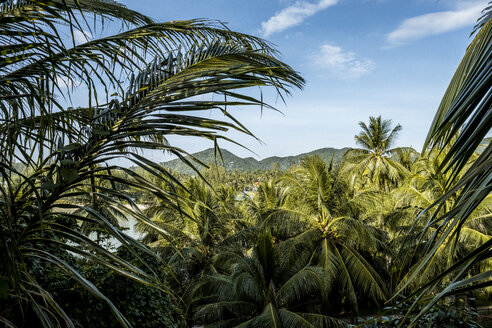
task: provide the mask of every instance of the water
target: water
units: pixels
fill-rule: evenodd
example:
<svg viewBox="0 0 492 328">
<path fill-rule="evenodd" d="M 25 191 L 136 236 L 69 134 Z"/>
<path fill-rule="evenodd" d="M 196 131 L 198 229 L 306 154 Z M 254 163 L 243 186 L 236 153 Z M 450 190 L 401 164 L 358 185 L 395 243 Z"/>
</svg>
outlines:
<svg viewBox="0 0 492 328">
<path fill-rule="evenodd" d="M 136 229 L 137 220 L 133 216 L 128 216 L 126 219 L 122 219 L 118 222 L 120 226 L 123 233 L 137 240 L 143 237 L 144 233 L 140 232 Z M 121 247 L 121 242 L 117 239 L 112 236 L 103 240 L 100 244 L 109 250 L 116 250 L 120 245 Z M 97 238 L 97 232 L 93 232 L 89 234 L 89 238 L 95 242 Z"/>
</svg>

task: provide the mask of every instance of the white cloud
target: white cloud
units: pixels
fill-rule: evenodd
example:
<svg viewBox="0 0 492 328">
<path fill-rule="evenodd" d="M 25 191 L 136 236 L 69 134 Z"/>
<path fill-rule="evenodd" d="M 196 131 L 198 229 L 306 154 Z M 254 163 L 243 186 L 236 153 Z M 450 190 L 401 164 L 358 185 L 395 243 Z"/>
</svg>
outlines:
<svg viewBox="0 0 492 328">
<path fill-rule="evenodd" d="M 304 1 L 298 1 L 294 4 L 281 10 L 265 22 L 262 22 L 262 34 L 266 37 L 274 33 L 280 32 L 286 29 L 299 24 L 309 17 L 320 11 L 336 4 L 340 0 L 320 0 L 316 3 L 312 3 Z"/>
<path fill-rule="evenodd" d="M 86 31 L 75 30 L 74 33 L 74 40 L 76 45 L 77 45 L 88 42 L 89 41 L 92 39 L 92 35 L 90 32 Z"/>
<path fill-rule="evenodd" d="M 64 76 L 58 76 L 56 79 L 56 85 L 60 88 L 71 89 L 77 86 L 79 86 L 82 82 L 79 80 L 75 78 Z"/>
<path fill-rule="evenodd" d="M 442 34 L 451 31 L 460 29 L 467 26 L 473 25 L 480 16 L 482 10 L 486 7 L 487 1 L 482 1 L 478 2 L 467 2 L 463 3 L 454 10 L 450 11 L 436 12 L 410 18 L 405 20 L 398 28 L 387 35 L 387 40 L 390 45 L 398 45 L 409 41 L 418 39 L 432 35 Z"/>
<path fill-rule="evenodd" d="M 313 63 L 332 72 L 333 73 L 342 77 L 351 79 L 360 77 L 369 74 L 376 68 L 376 64 L 371 59 L 359 57 L 353 52 L 344 51 L 341 47 L 325 44 L 320 47 L 319 53 L 312 57 Z"/>
</svg>

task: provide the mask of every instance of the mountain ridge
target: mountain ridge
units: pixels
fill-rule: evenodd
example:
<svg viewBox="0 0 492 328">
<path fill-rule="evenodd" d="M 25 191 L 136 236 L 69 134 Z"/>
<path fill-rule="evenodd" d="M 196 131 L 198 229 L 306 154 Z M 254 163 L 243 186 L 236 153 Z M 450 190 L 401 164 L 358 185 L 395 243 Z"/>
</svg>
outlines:
<svg viewBox="0 0 492 328">
<path fill-rule="evenodd" d="M 225 149 L 221 149 L 223 164 L 219 156 L 215 160 L 215 151 L 213 147 L 202 151 L 190 154 L 205 164 L 223 166 L 228 169 L 241 171 L 264 170 L 273 169 L 276 163 L 279 169 L 284 170 L 293 165 L 299 163 L 301 159 L 307 156 L 317 155 L 328 162 L 333 157 L 335 163 L 340 162 L 345 152 L 352 148 L 346 147 L 340 149 L 329 147 L 325 147 L 308 152 L 290 156 L 273 156 L 259 160 L 252 157 L 242 158 Z M 174 159 L 169 161 L 161 162 L 160 165 L 173 171 L 174 170 L 180 173 L 187 174 L 194 174 L 195 172 L 188 166 L 179 159 Z M 194 163 L 199 170 L 203 168 L 203 166 L 193 161 L 190 156 L 186 156 L 187 159 Z"/>
</svg>

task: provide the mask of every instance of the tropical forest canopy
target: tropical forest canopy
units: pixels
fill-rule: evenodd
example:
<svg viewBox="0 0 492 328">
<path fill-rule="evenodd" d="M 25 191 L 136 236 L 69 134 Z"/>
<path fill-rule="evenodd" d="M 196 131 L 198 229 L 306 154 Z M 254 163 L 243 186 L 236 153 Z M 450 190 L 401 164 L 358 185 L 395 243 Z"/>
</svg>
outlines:
<svg viewBox="0 0 492 328">
<path fill-rule="evenodd" d="M 274 158 L 261 161 L 236 158 L 218 146 L 224 142 L 233 142 L 227 131 L 238 131 L 245 136 L 254 136 L 234 115 L 235 110 L 275 110 L 259 89 L 270 89 L 286 102 L 293 89 L 301 89 L 306 83 L 299 73 L 281 60 L 277 50 L 267 40 L 230 30 L 220 22 L 200 19 L 159 23 L 112 0 L 0 0 L 0 141 L 0 324 L 6 327 L 462 327 L 487 327 L 486 310 L 491 305 L 492 243 L 492 148 L 489 136 L 492 119 L 491 7 L 486 7 L 473 32 L 473 38 L 436 112 L 423 151 L 395 145 L 402 127 L 397 119 L 379 116 L 361 117 L 354 148 L 320 151 L 286 159 Z M 214 150 L 194 155 L 169 140 L 176 136 L 210 140 Z M 100 29 L 112 23 L 118 33 L 76 43 L 76 33 Z M 151 151 L 172 153 L 177 159 L 166 167 L 147 158 Z M 78 107 L 66 106 L 72 93 L 87 92 L 87 105 Z M 212 110 L 222 115 L 220 120 L 206 115 Z M 71 87 L 68 94 L 62 90 L 61 84 Z M 132 168 L 120 163 L 130 160 Z"/>
</svg>

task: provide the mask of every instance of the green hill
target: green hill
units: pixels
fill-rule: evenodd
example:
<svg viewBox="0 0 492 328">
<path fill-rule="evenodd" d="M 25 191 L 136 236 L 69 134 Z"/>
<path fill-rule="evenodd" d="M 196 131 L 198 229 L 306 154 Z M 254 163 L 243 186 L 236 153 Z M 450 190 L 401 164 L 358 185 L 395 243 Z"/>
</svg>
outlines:
<svg viewBox="0 0 492 328">
<path fill-rule="evenodd" d="M 344 154 L 349 148 L 335 149 L 337 148 L 324 148 L 293 156 L 281 157 L 269 157 L 259 161 L 251 157 L 243 158 L 239 157 L 224 149 L 220 150 L 222 151 L 223 163 L 219 158 L 215 158 L 214 148 L 212 148 L 192 154 L 196 158 L 209 165 L 213 165 L 217 164 L 225 167 L 230 170 L 246 171 L 253 170 L 265 170 L 272 169 L 277 162 L 280 169 L 284 170 L 293 165 L 299 163 L 302 158 L 312 155 L 317 155 L 319 156 L 328 162 L 333 157 L 336 163 L 341 161 Z M 188 174 L 192 174 L 195 172 L 191 169 L 179 159 L 175 159 L 166 162 L 162 162 L 161 165 L 171 170 L 175 170 L 181 173 Z M 198 169 L 204 168 L 197 164 Z"/>
</svg>

